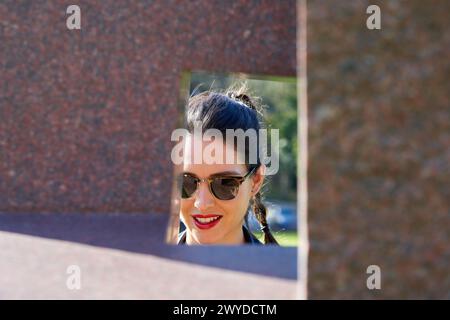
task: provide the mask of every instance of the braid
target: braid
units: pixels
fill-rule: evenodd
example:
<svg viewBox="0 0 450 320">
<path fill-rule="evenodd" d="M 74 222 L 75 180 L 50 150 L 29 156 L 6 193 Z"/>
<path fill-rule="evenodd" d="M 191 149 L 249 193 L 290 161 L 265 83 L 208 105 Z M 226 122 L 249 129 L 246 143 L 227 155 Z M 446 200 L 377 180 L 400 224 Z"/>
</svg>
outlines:
<svg viewBox="0 0 450 320">
<path fill-rule="evenodd" d="M 261 229 L 264 233 L 264 244 L 273 244 L 278 245 L 278 243 L 272 234 L 269 228 L 266 217 L 267 214 L 267 210 L 264 204 L 262 203 L 260 191 L 254 196 L 253 209 L 254 213 L 261 226 Z"/>
</svg>

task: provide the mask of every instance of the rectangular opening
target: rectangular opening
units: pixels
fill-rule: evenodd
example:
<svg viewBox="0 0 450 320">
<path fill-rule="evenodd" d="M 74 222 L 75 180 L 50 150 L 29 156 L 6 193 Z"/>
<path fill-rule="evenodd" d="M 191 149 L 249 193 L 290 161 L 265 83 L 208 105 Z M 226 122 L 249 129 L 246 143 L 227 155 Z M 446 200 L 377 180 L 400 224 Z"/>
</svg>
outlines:
<svg viewBox="0 0 450 320">
<path fill-rule="evenodd" d="M 187 112 L 189 99 L 207 91 L 226 95 L 226 91 L 231 87 L 235 91 L 243 85 L 247 87 L 246 93 L 259 112 L 262 125 L 260 129 L 266 129 L 267 142 L 260 144 L 265 135 L 258 136 L 258 146 L 266 146 L 265 152 L 266 158 L 259 156 L 260 162 L 266 163 L 266 169 L 261 189 L 262 201 L 267 210 L 266 219 L 270 232 L 280 246 L 296 247 L 298 242 L 297 181 L 298 142 L 297 125 L 297 85 L 296 78 L 263 76 L 252 75 L 239 73 L 214 73 L 202 71 L 184 72 L 180 84 L 180 115 L 177 128 L 187 128 Z M 183 221 L 192 212 L 201 213 L 201 209 L 195 206 L 195 193 L 190 201 L 190 206 L 184 206 L 186 213 L 181 209 L 181 187 L 178 179 L 187 168 L 183 163 L 174 164 L 174 169 L 171 205 L 171 215 L 167 235 L 167 242 L 173 244 L 181 243 L 181 237 L 194 229 L 191 233 L 200 232 L 195 224 L 189 223 L 188 229 Z M 259 242 L 264 243 L 265 234 L 261 219 L 257 218 L 253 209 L 254 197 L 248 203 L 248 210 L 242 223 L 246 228 Z M 223 201 L 214 197 L 213 191 L 210 186 L 212 207 L 212 212 L 217 209 L 225 222 L 226 214 L 230 213 L 230 204 L 235 203 L 235 199 L 228 201 L 222 206 Z M 236 127 L 245 122 L 240 113 L 232 113 L 222 108 L 219 112 L 215 112 L 213 116 L 221 118 L 218 125 L 233 126 L 233 120 L 223 123 L 223 118 L 235 117 Z M 210 168 L 216 164 L 207 164 L 203 163 L 208 169 L 196 165 L 198 176 L 204 173 L 213 173 L 215 169 Z M 229 227 L 220 222 L 209 230 Z M 206 244 L 223 244 L 218 237 Z M 242 102 L 238 97 L 231 100 L 237 100 L 242 106 Z M 258 155 L 262 153 L 263 148 L 258 148 Z M 198 184 L 196 192 L 202 188 Z M 217 171 L 224 166 L 217 166 Z M 248 106 L 244 101 L 243 105 Z"/>
</svg>

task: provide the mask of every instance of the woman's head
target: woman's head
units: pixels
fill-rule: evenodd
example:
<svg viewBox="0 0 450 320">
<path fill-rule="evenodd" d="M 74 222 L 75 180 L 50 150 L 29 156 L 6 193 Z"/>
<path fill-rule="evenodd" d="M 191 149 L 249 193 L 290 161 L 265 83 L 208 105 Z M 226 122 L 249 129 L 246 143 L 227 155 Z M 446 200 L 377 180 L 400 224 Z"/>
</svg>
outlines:
<svg viewBox="0 0 450 320">
<path fill-rule="evenodd" d="M 212 129 L 218 130 L 223 138 L 217 138 L 209 140 L 190 134 L 186 139 L 183 167 L 183 194 L 180 213 L 187 230 L 187 242 L 203 244 L 236 244 L 244 241 L 242 229 L 250 203 L 265 235 L 265 243 L 276 243 L 268 228 L 266 217 L 266 209 L 261 200 L 260 190 L 263 184 L 265 167 L 260 162 L 258 143 L 256 145 L 256 161 L 249 161 L 251 147 L 255 147 L 246 138 L 243 150 L 236 148 L 236 139 L 229 141 L 226 137 L 227 129 L 240 129 L 244 131 L 252 129 L 258 132 L 262 125 L 262 119 L 256 108 L 255 102 L 241 90 L 230 90 L 224 93 L 207 91 L 190 98 L 187 111 L 187 126 L 190 133 L 194 132 L 196 126 L 200 124 L 202 132 Z M 223 150 L 223 154 L 233 154 L 233 159 L 238 159 L 238 153 L 245 162 L 235 161 L 231 162 L 227 161 L 213 164 L 193 161 L 192 153 L 200 151 L 194 148 L 201 145 L 201 153 L 207 150 Z"/>
</svg>

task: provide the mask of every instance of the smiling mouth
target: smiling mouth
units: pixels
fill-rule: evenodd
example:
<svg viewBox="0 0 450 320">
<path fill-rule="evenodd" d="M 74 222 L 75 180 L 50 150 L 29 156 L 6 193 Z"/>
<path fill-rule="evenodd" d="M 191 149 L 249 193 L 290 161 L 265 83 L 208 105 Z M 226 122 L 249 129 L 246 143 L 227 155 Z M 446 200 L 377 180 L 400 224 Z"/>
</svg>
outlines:
<svg viewBox="0 0 450 320">
<path fill-rule="evenodd" d="M 217 215 L 194 215 L 196 216 L 192 216 L 195 224 L 199 229 L 209 229 L 213 227 L 219 222 L 222 217 L 223 216 Z"/>
</svg>

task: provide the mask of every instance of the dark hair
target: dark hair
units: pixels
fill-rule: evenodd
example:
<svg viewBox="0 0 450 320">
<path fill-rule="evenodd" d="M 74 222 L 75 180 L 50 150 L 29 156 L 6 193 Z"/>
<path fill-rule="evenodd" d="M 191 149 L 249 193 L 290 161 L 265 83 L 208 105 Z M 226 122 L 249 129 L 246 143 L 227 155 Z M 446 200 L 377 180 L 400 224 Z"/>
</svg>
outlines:
<svg viewBox="0 0 450 320">
<path fill-rule="evenodd" d="M 190 97 L 187 110 L 187 128 L 192 133 L 196 122 L 201 121 L 203 132 L 209 129 L 218 129 L 225 137 L 226 129 L 241 129 L 245 131 L 249 129 L 253 129 L 257 131 L 263 126 L 264 122 L 260 106 L 256 98 L 250 98 L 246 92 L 247 88 L 243 85 L 236 89 L 232 87 L 223 92 L 206 91 Z M 252 208 L 255 216 L 259 223 L 264 234 L 264 244 L 278 244 L 271 232 L 266 218 L 267 210 L 262 201 L 260 190 L 254 197 L 252 203 Z M 260 158 L 259 141 L 257 142 L 257 164 L 247 164 L 248 170 L 257 169 L 261 166 Z M 248 141 L 245 142 L 245 159 L 248 159 L 249 149 Z M 245 218 L 247 223 L 248 211 Z M 258 134 L 257 139 L 260 139 Z"/>
</svg>

